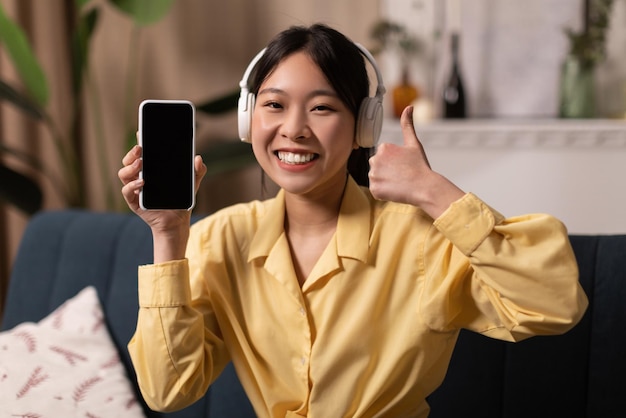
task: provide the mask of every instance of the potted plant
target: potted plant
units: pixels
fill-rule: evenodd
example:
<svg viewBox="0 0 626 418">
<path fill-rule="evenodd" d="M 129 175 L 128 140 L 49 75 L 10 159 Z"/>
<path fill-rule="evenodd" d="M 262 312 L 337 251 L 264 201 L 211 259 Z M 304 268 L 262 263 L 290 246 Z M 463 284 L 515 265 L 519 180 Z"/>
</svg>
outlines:
<svg viewBox="0 0 626 418">
<path fill-rule="evenodd" d="M 21 80 L 23 88 L 19 89 L 0 79 L 0 98 L 15 106 L 41 124 L 50 132 L 62 170 L 60 178 L 53 178 L 46 162 L 12 148 L 0 142 L 0 156 L 9 155 L 48 178 L 67 207 L 86 207 L 85 185 L 81 184 L 82 160 L 77 153 L 80 148 L 81 134 L 77 129 L 70 129 L 67 135 L 60 134 L 65 130 L 59 128 L 47 109 L 49 95 L 46 77 L 22 29 L 6 15 L 0 3 L 0 45 L 5 48 Z M 75 24 L 72 30 L 71 51 L 73 56 L 72 75 L 73 97 L 68 110 L 72 116 L 71 127 L 75 127 L 82 116 L 81 112 L 83 93 L 89 78 L 88 60 L 92 35 L 99 21 L 101 3 L 84 0 L 74 0 Z M 0 161 L 0 200 L 13 205 L 27 214 L 32 214 L 41 209 L 43 200 L 40 185 L 26 175 L 7 166 Z M 168 12 L 175 0 L 108 0 L 109 4 L 126 14 L 133 22 L 136 28 L 132 33 L 131 48 L 138 48 L 138 38 L 141 28 L 161 20 Z M 217 174 L 244 166 L 255 160 L 249 147 L 232 140 L 218 142 L 209 150 L 199 150 L 212 170 L 211 174 Z M 105 135 L 99 127 L 103 126 L 100 113 L 94 112 L 95 137 L 99 148 L 99 173 L 103 184 L 108 209 L 120 209 L 120 199 L 118 183 L 112 183 L 107 158 Z M 213 115 L 236 110 L 239 92 L 233 85 L 233 91 L 196 106 L 198 111 Z M 129 66 L 126 101 L 124 115 L 130 114 L 134 97 L 137 66 L 132 62 Z M 128 125 L 124 128 L 128 148 L 136 142 L 135 135 L 136 128 L 132 123 L 132 119 L 124 118 Z M 87 96 L 94 95 L 94 91 L 88 91 Z M 134 51 L 130 56 L 137 57 L 138 53 Z M 98 97 L 90 97 L 92 103 Z"/>
<path fill-rule="evenodd" d="M 564 29 L 569 41 L 569 51 L 562 65 L 561 72 L 559 116 L 565 118 L 590 118 L 595 116 L 594 79 L 596 66 L 606 58 L 606 33 L 609 26 L 610 16 L 613 0 L 584 0 L 583 27 L 580 31 L 575 31 L 570 28 Z"/>
<path fill-rule="evenodd" d="M 75 0 L 73 7 L 75 14 L 71 37 L 72 66 L 70 75 L 72 82 L 72 99 L 67 109 L 71 116 L 70 129 L 61 129 L 47 110 L 49 98 L 48 80 L 32 49 L 24 32 L 19 25 L 8 17 L 0 5 L 0 42 L 7 52 L 23 85 L 20 90 L 0 80 L 0 99 L 6 100 L 33 118 L 50 133 L 61 168 L 61 178 L 51 179 L 52 184 L 67 206 L 82 207 L 86 205 L 85 188 L 81 182 L 82 160 L 78 154 L 82 134 L 75 128 L 82 116 L 83 94 L 89 82 L 89 63 L 90 41 L 99 20 L 101 3 L 95 4 L 88 0 Z M 33 213 L 40 209 L 42 201 L 40 188 L 36 182 L 4 165 L 0 165 L 0 199 L 12 204 L 27 213 Z M 107 0 L 111 4 L 127 15 L 138 28 L 157 22 L 168 12 L 174 0 Z M 114 207 L 113 187 L 108 170 L 107 153 L 103 151 L 106 143 L 102 130 L 95 129 L 99 151 L 99 168 L 107 197 L 107 206 Z M 0 152 L 10 155 L 49 178 L 48 166 L 44 162 L 4 145 Z M 95 113 L 94 126 L 102 126 L 99 114 Z M 128 73 L 128 80 L 134 79 L 134 74 Z M 139 31 L 135 30 L 133 36 L 138 36 Z M 129 84 L 131 91 L 135 87 Z"/>
</svg>

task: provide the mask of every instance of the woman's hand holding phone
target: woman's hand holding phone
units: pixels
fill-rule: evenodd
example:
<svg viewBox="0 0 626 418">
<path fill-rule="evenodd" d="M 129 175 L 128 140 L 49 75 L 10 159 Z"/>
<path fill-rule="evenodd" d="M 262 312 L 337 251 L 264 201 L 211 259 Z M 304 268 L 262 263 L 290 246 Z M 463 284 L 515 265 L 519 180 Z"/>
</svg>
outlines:
<svg viewBox="0 0 626 418">
<path fill-rule="evenodd" d="M 154 246 L 154 262 L 157 263 L 184 258 L 189 231 L 191 211 L 183 209 L 177 210 L 150 210 L 142 209 L 139 202 L 139 195 L 145 180 L 139 177 L 142 169 L 141 147 L 137 144 L 122 159 L 123 167 L 119 170 L 118 175 L 123 185 L 122 194 L 130 209 L 144 220 L 152 230 Z M 195 191 L 196 193 L 205 174 L 207 169 L 200 156 L 195 156 L 194 161 L 195 183 Z"/>
</svg>

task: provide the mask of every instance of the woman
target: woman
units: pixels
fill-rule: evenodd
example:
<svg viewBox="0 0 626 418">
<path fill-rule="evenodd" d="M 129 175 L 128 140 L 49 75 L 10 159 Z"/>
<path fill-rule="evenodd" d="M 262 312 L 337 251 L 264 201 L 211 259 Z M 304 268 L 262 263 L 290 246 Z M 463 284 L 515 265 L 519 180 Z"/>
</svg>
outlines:
<svg viewBox="0 0 626 418">
<path fill-rule="evenodd" d="M 364 59 L 358 47 L 337 31 L 322 25 L 290 28 L 277 36 L 268 46 L 252 74 L 253 101 L 249 135 L 256 158 L 266 174 L 282 188 L 274 199 L 231 206 L 198 222 L 190 229 L 188 211 L 142 211 L 138 205 L 140 158 L 141 150 L 136 146 L 125 157 L 119 174 L 128 206 L 151 226 L 154 242 L 154 265 L 139 267 L 140 310 L 136 332 L 129 347 L 143 395 L 152 408 L 166 410 L 181 408 L 200 398 L 231 359 L 258 416 L 361 417 L 387 416 L 427 417 L 426 397 L 442 382 L 460 329 L 465 328 L 499 339 L 517 341 L 533 335 L 563 333 L 576 324 L 588 303 L 578 281 L 577 268 L 564 225 L 549 215 L 530 215 L 508 219 L 431 169 L 413 126 L 410 107 L 401 117 L 404 146 L 382 144 L 370 161 L 369 188 L 365 187 L 369 149 L 358 146 L 359 106 L 368 96 L 369 86 Z M 207 170 L 198 156 L 196 166 L 198 184 Z"/>
</svg>

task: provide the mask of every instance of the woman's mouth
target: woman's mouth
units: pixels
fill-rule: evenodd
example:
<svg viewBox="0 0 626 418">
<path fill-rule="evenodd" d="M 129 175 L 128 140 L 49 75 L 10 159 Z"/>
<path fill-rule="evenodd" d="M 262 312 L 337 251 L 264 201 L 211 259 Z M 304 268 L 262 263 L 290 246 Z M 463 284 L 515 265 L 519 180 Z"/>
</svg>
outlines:
<svg viewBox="0 0 626 418">
<path fill-rule="evenodd" d="M 277 151 L 276 154 L 280 161 L 286 164 L 295 165 L 301 164 L 305 164 L 309 162 L 318 157 L 318 154 L 310 153 L 297 153 L 281 151 Z"/>
</svg>

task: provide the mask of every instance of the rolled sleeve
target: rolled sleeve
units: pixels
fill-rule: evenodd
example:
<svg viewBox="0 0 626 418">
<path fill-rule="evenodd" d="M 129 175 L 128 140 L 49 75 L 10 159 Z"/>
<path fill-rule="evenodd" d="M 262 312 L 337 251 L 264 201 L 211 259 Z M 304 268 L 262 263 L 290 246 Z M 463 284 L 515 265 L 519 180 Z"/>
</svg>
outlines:
<svg viewBox="0 0 626 418">
<path fill-rule="evenodd" d="M 139 304 L 140 308 L 147 308 L 170 307 L 188 305 L 191 303 L 191 294 L 189 278 L 189 268 L 187 259 L 183 259 L 164 263 L 139 266 L 138 273 L 138 286 Z"/>
<path fill-rule="evenodd" d="M 438 218 L 434 222 L 434 226 L 465 255 L 469 256 L 485 239 L 493 230 L 494 226 L 503 221 L 504 217 L 499 213 L 491 208 L 472 193 L 468 193 L 460 199 L 452 203 L 448 209 Z"/>
</svg>

